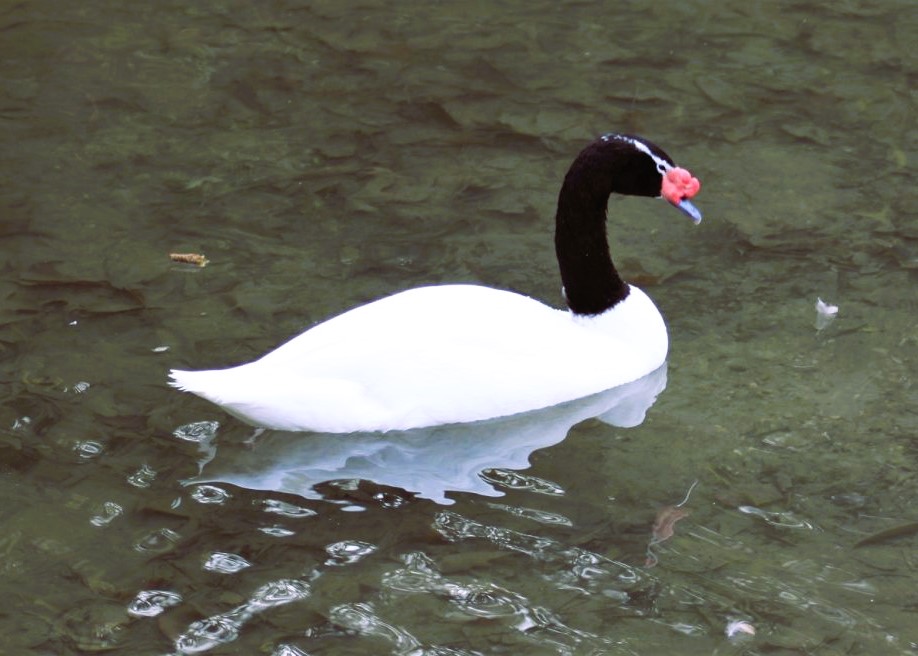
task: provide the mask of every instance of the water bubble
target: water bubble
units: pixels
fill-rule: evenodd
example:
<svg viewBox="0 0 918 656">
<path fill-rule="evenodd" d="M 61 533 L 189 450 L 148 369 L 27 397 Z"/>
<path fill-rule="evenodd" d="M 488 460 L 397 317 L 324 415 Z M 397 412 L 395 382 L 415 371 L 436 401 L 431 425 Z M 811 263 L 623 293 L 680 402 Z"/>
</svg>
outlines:
<svg viewBox="0 0 918 656">
<path fill-rule="evenodd" d="M 104 503 L 99 513 L 90 518 L 90 523 L 95 526 L 100 527 L 104 527 L 110 524 L 112 521 L 123 513 L 122 507 L 118 504 L 114 502 L 109 501 Z"/>
<path fill-rule="evenodd" d="M 214 552 L 208 557 L 203 566 L 205 570 L 218 573 L 229 574 L 235 573 L 251 566 L 252 564 L 244 558 L 238 555 L 224 552 Z"/>
<path fill-rule="evenodd" d="M 224 504 L 232 495 L 224 489 L 211 485 L 198 485 L 191 493 L 192 499 L 202 504 Z"/>
<path fill-rule="evenodd" d="M 187 441 L 199 443 L 213 439 L 216 435 L 220 425 L 218 421 L 201 421 L 187 424 L 180 426 L 173 431 L 173 435 L 177 438 Z"/>
<path fill-rule="evenodd" d="M 354 540 L 352 541 L 343 541 L 331 544 L 326 547 L 326 552 L 331 556 L 326 562 L 327 565 L 346 565 L 354 563 L 375 552 L 377 549 L 376 545 L 361 541 Z"/>
<path fill-rule="evenodd" d="M 140 591 L 127 607 L 127 613 L 135 617 L 154 617 L 160 614 L 167 608 L 178 605 L 182 600 L 181 596 L 173 592 L 156 590 Z"/>
</svg>

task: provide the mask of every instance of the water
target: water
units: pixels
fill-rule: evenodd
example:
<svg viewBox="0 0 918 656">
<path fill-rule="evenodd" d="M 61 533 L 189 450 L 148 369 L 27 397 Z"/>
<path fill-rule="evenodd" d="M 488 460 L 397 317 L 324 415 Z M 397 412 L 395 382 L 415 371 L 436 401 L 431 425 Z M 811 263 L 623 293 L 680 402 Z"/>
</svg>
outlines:
<svg viewBox="0 0 918 656">
<path fill-rule="evenodd" d="M 910 2 L 842 3 L 818 9 L 795 3 L 507 3 L 447 4 L 224 2 L 132 4 L 96 2 L 6 4 L 0 11 L 0 91 L 3 266 L 0 338 L 5 371 L 0 407 L 1 631 L 8 653 L 545 654 L 914 653 L 916 497 L 915 280 L 918 236 L 909 168 L 916 156 L 912 90 L 918 20 Z M 609 129 L 644 134 L 701 178 L 704 222 L 697 228 L 656 202 L 617 198 L 611 206 L 613 252 L 621 270 L 651 293 L 667 317 L 673 339 L 666 389 L 637 429 L 588 420 L 537 446 L 491 456 L 485 448 L 477 479 L 457 470 L 436 502 L 383 479 L 301 477 L 310 494 L 203 479 L 227 458 L 253 466 L 280 434 L 247 445 L 251 431 L 205 403 L 165 387 L 169 366 L 221 366 L 250 359 L 320 319 L 395 290 L 431 282 L 481 282 L 560 302 L 550 235 L 554 197 L 567 163 L 587 140 Z M 349 461 L 365 474 L 420 446 L 407 439 Z M 169 262 L 169 252 L 201 252 L 211 261 L 205 268 Z M 816 297 L 840 307 L 836 320 L 817 330 Z M 724 635 L 730 622 L 747 622 L 756 632 Z"/>
</svg>

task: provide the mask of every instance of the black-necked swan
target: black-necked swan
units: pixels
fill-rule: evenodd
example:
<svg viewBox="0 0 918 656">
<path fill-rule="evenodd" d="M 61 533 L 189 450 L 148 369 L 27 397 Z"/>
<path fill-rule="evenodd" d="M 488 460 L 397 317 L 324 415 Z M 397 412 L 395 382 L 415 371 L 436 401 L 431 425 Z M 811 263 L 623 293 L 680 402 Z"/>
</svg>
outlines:
<svg viewBox="0 0 918 656">
<path fill-rule="evenodd" d="M 638 379 L 663 365 L 668 351 L 668 336 L 663 318 L 647 294 L 621 280 L 609 253 L 606 232 L 606 208 L 610 193 L 663 198 L 699 223 L 702 215 L 690 201 L 701 185 L 687 170 L 678 168 L 663 150 L 640 136 L 607 133 L 589 144 L 576 157 L 566 175 L 557 202 L 555 242 L 567 312 L 510 291 L 469 284 L 436 285 L 410 289 L 356 308 L 311 328 L 257 360 L 228 369 L 201 371 L 171 370 L 171 386 L 199 395 L 254 426 L 290 431 L 346 432 L 399 430 L 489 419 L 547 407 L 600 392 Z"/>
</svg>

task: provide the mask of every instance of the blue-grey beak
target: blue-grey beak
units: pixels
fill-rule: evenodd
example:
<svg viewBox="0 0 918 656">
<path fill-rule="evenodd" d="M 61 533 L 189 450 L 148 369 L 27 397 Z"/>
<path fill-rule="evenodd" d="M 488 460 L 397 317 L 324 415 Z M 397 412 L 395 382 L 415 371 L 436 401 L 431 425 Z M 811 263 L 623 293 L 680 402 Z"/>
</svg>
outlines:
<svg viewBox="0 0 918 656">
<path fill-rule="evenodd" d="M 674 204 L 675 207 L 693 220 L 694 224 L 699 224 L 702 220 L 702 213 L 687 199 L 683 199 L 678 204 Z"/>
</svg>

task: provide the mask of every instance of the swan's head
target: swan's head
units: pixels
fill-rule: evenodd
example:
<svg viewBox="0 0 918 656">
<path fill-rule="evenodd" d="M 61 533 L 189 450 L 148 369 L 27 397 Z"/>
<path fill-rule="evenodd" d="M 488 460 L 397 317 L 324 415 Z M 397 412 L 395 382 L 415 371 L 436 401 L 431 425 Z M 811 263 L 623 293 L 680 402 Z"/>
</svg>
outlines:
<svg viewBox="0 0 918 656">
<path fill-rule="evenodd" d="M 605 134 L 596 142 L 599 148 L 609 151 L 614 151 L 615 160 L 622 164 L 614 174 L 615 184 L 613 191 L 623 194 L 653 197 L 661 197 L 688 216 L 697 224 L 703 219 L 701 213 L 691 201 L 700 189 L 700 182 L 687 170 L 676 166 L 672 159 L 659 147 L 643 138 L 632 135 L 614 134 Z"/>
</svg>

